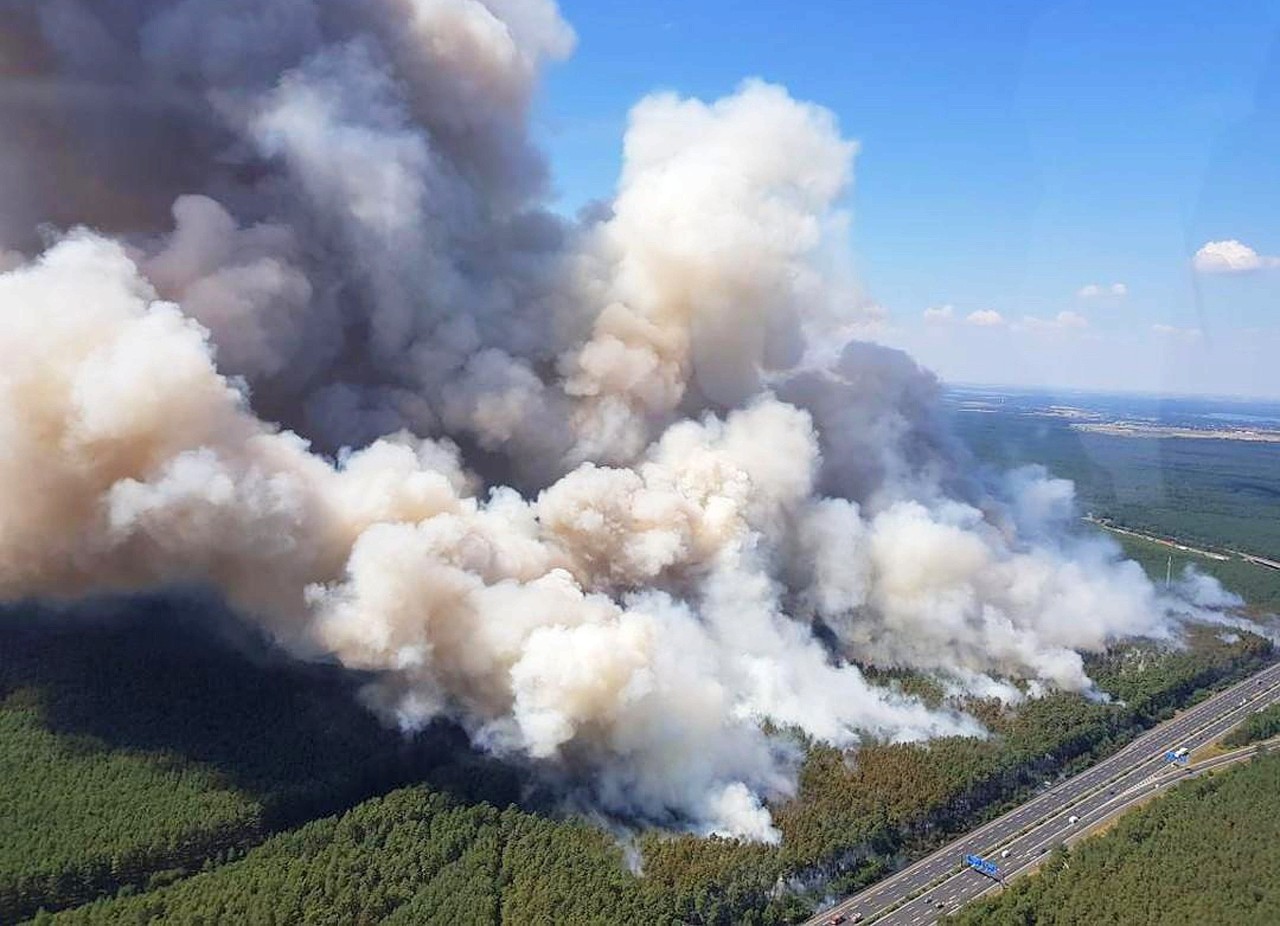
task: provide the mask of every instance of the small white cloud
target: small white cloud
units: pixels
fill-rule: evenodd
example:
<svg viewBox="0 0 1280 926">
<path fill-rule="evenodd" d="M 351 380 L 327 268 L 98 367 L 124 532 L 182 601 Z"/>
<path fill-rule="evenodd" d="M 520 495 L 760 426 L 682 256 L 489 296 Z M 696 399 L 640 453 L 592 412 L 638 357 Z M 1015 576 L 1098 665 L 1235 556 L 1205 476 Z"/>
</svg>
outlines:
<svg viewBox="0 0 1280 926">
<path fill-rule="evenodd" d="M 1246 273 L 1260 270 L 1280 267 L 1280 257 L 1264 255 L 1260 254 L 1251 247 L 1237 240 L 1209 241 L 1197 251 L 1193 258 L 1193 267 L 1201 273 L 1214 274 L 1225 274 Z"/>
<path fill-rule="evenodd" d="M 1094 299 L 1106 296 L 1122 298 L 1128 295 L 1128 285 L 1120 281 L 1108 285 L 1093 283 L 1086 284 L 1076 291 L 1077 298 L 1084 299 Z"/>
<path fill-rule="evenodd" d="M 991 309 L 984 309 L 970 313 L 965 319 L 966 324 L 982 327 L 992 327 L 999 326 L 1004 324 L 1004 319 L 1000 313 Z"/>
<path fill-rule="evenodd" d="M 1076 330 L 1088 328 L 1088 319 L 1076 312 L 1070 310 L 1059 312 L 1053 319 L 1046 319 L 1034 316 L 1025 316 L 1022 321 L 1022 326 L 1029 330 L 1038 331 L 1055 331 Z"/>
<path fill-rule="evenodd" d="M 1182 328 L 1165 324 L 1152 324 L 1152 331 L 1158 336 L 1187 342 L 1199 340 L 1202 336 L 1201 330 L 1197 328 Z"/>
<path fill-rule="evenodd" d="M 954 317 L 954 307 L 949 304 L 939 305 L 926 308 L 923 313 L 923 318 L 926 324 L 946 324 L 951 322 Z"/>
</svg>

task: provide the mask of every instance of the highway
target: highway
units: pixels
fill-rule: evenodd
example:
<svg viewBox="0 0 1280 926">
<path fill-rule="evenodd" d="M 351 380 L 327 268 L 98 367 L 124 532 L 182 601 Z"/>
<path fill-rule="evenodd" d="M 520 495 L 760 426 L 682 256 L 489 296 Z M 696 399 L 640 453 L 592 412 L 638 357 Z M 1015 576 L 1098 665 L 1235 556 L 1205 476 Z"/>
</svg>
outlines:
<svg viewBox="0 0 1280 926">
<path fill-rule="evenodd" d="M 1259 707 L 1280 700 L 1280 664 L 1275 664 L 1151 729 L 1114 754 L 876 884 L 812 917 L 807 923 L 818 926 L 842 914 L 848 923 L 920 926 L 932 923 L 998 883 L 964 865 L 965 854 L 976 854 L 997 863 L 1006 875 L 1033 868 L 1048 849 L 1114 816 L 1168 784 L 1192 774 L 1187 769 L 1170 767 L 1164 753 L 1184 746 L 1194 750 L 1215 740 Z M 1076 825 L 1069 822 L 1071 815 L 1080 818 Z"/>
<path fill-rule="evenodd" d="M 1280 744 L 1280 739 L 1272 739 L 1192 763 L 1182 774 L 1160 776 L 1158 781 L 1137 785 L 1134 794 L 1123 793 L 1098 812 L 1081 816 L 1080 822 L 1072 828 L 1072 833 L 1060 841 L 1070 845 L 1103 829 L 1116 818 L 1133 809 L 1140 799 L 1144 800 L 1167 788 L 1210 771 L 1248 760 L 1255 755 L 1258 745 L 1273 747 Z M 1003 884 L 1020 875 L 1034 871 L 1047 856 L 1037 850 L 1033 855 L 1022 860 L 1012 856 L 1004 862 Z M 986 885 L 972 896 L 982 896 L 1002 888 L 1002 883 L 989 878 Z M 938 913 L 952 913 L 962 905 L 957 903 Z M 879 923 L 890 922 L 882 918 Z"/>
</svg>

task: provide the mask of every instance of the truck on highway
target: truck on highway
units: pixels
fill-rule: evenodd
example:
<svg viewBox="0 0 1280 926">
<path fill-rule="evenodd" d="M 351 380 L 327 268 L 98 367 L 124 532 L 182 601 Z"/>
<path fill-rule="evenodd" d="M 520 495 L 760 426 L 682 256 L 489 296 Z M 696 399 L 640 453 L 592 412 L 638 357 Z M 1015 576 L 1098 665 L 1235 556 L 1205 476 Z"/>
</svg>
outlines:
<svg viewBox="0 0 1280 926">
<path fill-rule="evenodd" d="M 1174 753 L 1175 758 L 1182 758 L 1188 755 L 1189 751 L 1188 747 L 1184 746 L 1176 750 Z"/>
<path fill-rule="evenodd" d="M 1068 819 L 1069 825 L 1073 825 L 1079 822 L 1079 817 L 1075 815 L 1071 815 Z"/>
</svg>

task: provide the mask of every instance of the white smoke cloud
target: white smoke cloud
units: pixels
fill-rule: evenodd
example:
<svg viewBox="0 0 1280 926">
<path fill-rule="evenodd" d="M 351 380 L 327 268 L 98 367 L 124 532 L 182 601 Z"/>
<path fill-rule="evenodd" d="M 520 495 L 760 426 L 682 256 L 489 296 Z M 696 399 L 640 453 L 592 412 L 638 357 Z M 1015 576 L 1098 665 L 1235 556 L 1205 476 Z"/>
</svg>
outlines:
<svg viewBox="0 0 1280 926">
<path fill-rule="evenodd" d="M 794 790 L 795 746 L 765 729 L 793 727 L 836 745 L 982 731 L 973 719 L 868 684 L 855 662 L 933 671 L 958 689 L 1017 698 L 1052 686 L 1089 691 L 1081 655 L 1125 636 L 1174 634 L 1178 618 L 1231 604 L 1202 583 L 1165 598 L 1107 542 L 1072 536 L 1070 485 L 1029 470 L 984 489 L 940 420 L 937 381 L 900 352 L 836 337 L 868 320 L 842 250 L 855 144 L 842 138 L 831 114 L 758 80 L 711 104 L 664 94 L 643 100 L 631 115 L 617 197 L 588 221 L 572 226 L 541 209 L 547 173 L 524 128 L 540 68 L 570 51 L 575 37 L 552 3 L 499 0 L 334 0 L 321 14 L 311 3 L 136 0 L 111 5 L 25 2 L 7 31 L 27 56 L 4 65 L 42 92 L 0 96 L 0 193 L 16 205 L 1 224 L 0 324 L 0 596 L 67 595 L 178 583 L 211 584 L 302 656 L 325 654 L 379 674 L 368 703 L 408 728 L 449 716 L 488 750 L 526 756 L 583 782 L 600 808 L 715 832 L 776 839 L 766 804 Z M 45 222 L 73 226 L 33 260 Z M 44 189 L 48 164 L 68 183 Z"/>
<path fill-rule="evenodd" d="M 145 274 L 163 297 L 181 303 L 184 312 L 207 328 L 218 345 L 220 370 L 237 375 L 272 377 L 299 361 L 294 352 L 304 341 L 303 330 L 313 298 L 313 286 L 293 260 L 297 247 L 287 227 L 261 225 L 242 230 L 219 203 L 203 195 L 179 196 L 173 207 L 175 229 L 160 251 L 145 262 Z"/>
<path fill-rule="evenodd" d="M 840 138 L 830 112 L 794 101 L 779 87 L 749 80 L 733 95 L 710 105 L 666 94 L 645 99 L 633 110 L 624 148 L 624 167 L 611 218 L 596 229 L 594 244 L 607 268 L 599 297 L 606 302 L 587 343 L 564 361 L 568 391 L 587 400 L 580 404 L 581 456 L 624 461 L 635 456 L 693 390 L 698 404 L 735 407 L 760 389 L 762 372 L 793 367 L 802 352 L 801 319 L 834 315 L 851 293 L 832 288 L 815 265 L 825 242 L 841 228 L 843 217 L 835 207 L 850 179 L 854 145 Z"/>
</svg>

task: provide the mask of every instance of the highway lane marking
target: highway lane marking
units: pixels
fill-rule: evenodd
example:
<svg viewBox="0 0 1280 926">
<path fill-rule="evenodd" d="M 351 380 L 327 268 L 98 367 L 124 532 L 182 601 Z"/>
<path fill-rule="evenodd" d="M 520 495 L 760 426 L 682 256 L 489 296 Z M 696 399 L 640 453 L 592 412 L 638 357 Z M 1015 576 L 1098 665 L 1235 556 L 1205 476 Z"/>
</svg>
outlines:
<svg viewBox="0 0 1280 926">
<path fill-rule="evenodd" d="M 1082 815 L 1092 818 L 1083 827 L 1061 827 L 1061 812 L 1024 835 L 1024 839 L 1036 834 L 1039 839 L 1029 849 L 1034 850 L 1042 845 L 1046 846 L 1064 833 L 1068 842 L 1073 842 L 1094 831 L 1103 823 L 1128 810 L 1144 790 L 1146 785 L 1157 774 L 1148 776 L 1120 793 L 1130 798 L 1121 801 L 1117 795 L 1108 795 L 1109 799 L 1095 806 L 1081 809 Z M 1194 777 L 1214 767 L 1243 759 L 1257 749 L 1257 743 L 1222 756 L 1213 757 L 1198 764 L 1192 774 L 1156 781 L 1153 787 L 1171 786 L 1188 777 Z M 1209 734 L 1215 739 L 1238 723 L 1231 716 L 1237 712 L 1233 709 L 1196 731 L 1197 736 L 1203 735 L 1214 725 L 1222 728 Z M 1009 878 L 1037 864 L 1041 855 L 1037 855 L 1009 870 Z M 1046 841 L 1043 833 L 1035 834 L 1057 818 L 1059 822 L 1053 833 Z M 1120 777 L 1130 777 L 1144 768 L 1150 762 L 1142 762 Z M 987 885 L 979 892 L 978 897 L 995 888 Z M 938 884 L 939 888 L 954 880 L 954 876 Z M 1271 688 L 1262 693 L 1268 695 L 1275 693 Z M 1090 797 L 1102 796 L 1096 793 Z"/>
<path fill-rule="evenodd" d="M 1167 789 L 1219 767 L 1238 763 L 1250 759 L 1258 746 L 1280 742 L 1280 738 L 1274 738 L 1207 759 L 1190 770 L 1190 774 L 1156 783 L 1157 787 Z M 1072 832 L 1062 841 L 1070 845 L 1092 836 L 1101 825 L 1132 809 L 1140 795 L 1136 794 L 1131 799 L 1090 821 Z M 1010 869 L 1008 879 L 1038 868 L 1042 856 L 1036 855 L 1015 868 Z M 995 889 L 996 885 L 983 887 L 974 897 L 980 897 Z M 1050 839 L 1032 847 L 1047 846 L 1054 840 Z M 1134 787 L 1131 791 L 1141 791 L 1141 787 Z"/>
<path fill-rule="evenodd" d="M 815 923 L 838 912 L 850 912 L 890 891 L 901 892 L 903 888 L 914 888 L 921 878 L 935 870 L 945 873 L 952 868 L 952 863 L 940 864 L 947 855 L 963 849 L 963 844 L 990 830 L 994 833 L 1011 824 L 1018 813 L 1028 813 L 1044 800 L 1055 799 L 1061 802 L 1054 813 L 1040 816 L 1030 829 L 1014 841 L 1028 837 L 1060 817 L 1068 807 L 1067 800 L 1084 792 L 1084 785 L 1102 779 L 1078 804 L 1100 795 L 1101 788 L 1130 777 L 1161 757 L 1155 744 L 1167 739 L 1174 742 L 1201 735 L 1213 727 L 1224 724 L 1223 732 L 1238 723 L 1232 717 L 1251 703 L 1255 706 L 1280 689 L 1278 681 L 1259 692 L 1256 687 L 1280 672 L 1279 662 L 1187 709 L 1179 716 L 1149 730 L 1114 754 L 1067 780 L 1065 789 L 1051 789 L 939 849 L 866 892 L 854 895 L 816 915 L 808 922 Z M 914 901 L 909 890 L 902 897 L 869 912 L 868 924 L 909 906 Z M 1122 764 L 1119 760 L 1139 747 L 1152 750 L 1151 754 L 1123 772 L 1111 773 L 1111 767 Z M 1234 705 L 1234 697 L 1247 688 L 1256 694 L 1244 704 Z M 955 870 L 923 895 L 951 882 L 961 871 Z M 893 912 L 884 909 L 900 903 Z M 1183 733 L 1187 727 L 1194 727 L 1189 733 Z"/>
<path fill-rule="evenodd" d="M 1197 728 L 1185 737 L 1178 738 L 1185 739 L 1192 737 L 1198 737 L 1211 732 L 1214 738 L 1237 724 L 1238 720 L 1234 720 L 1232 716 L 1247 705 L 1236 705 L 1223 714 Z M 1162 757 L 1158 750 L 1146 759 L 1135 764 L 1128 770 L 1110 778 L 1103 782 L 1102 786 L 1091 788 L 1087 794 L 1077 803 L 1082 804 L 1093 797 L 1099 796 L 1103 786 L 1117 784 L 1123 780 L 1132 776 L 1150 764 L 1161 761 Z M 1071 805 L 1065 804 L 1054 813 L 1048 816 L 1041 816 L 1033 829 L 1037 829 L 1058 816 Z M 1257 701 L 1265 695 L 1276 693 L 1280 685 L 1267 688 L 1250 703 L 1256 705 Z M 1063 792 L 1061 798 L 1074 797 L 1078 792 Z M 997 843 L 989 846 L 986 852 L 1001 848 L 1001 844 Z M 1224 725 L 1222 730 L 1210 730 L 1217 725 Z M 1231 688 L 1219 694 L 1225 695 L 1231 692 Z M 1161 772 L 1168 770 L 1162 766 Z M 1031 834 L 1029 830 L 1024 836 Z"/>
</svg>

